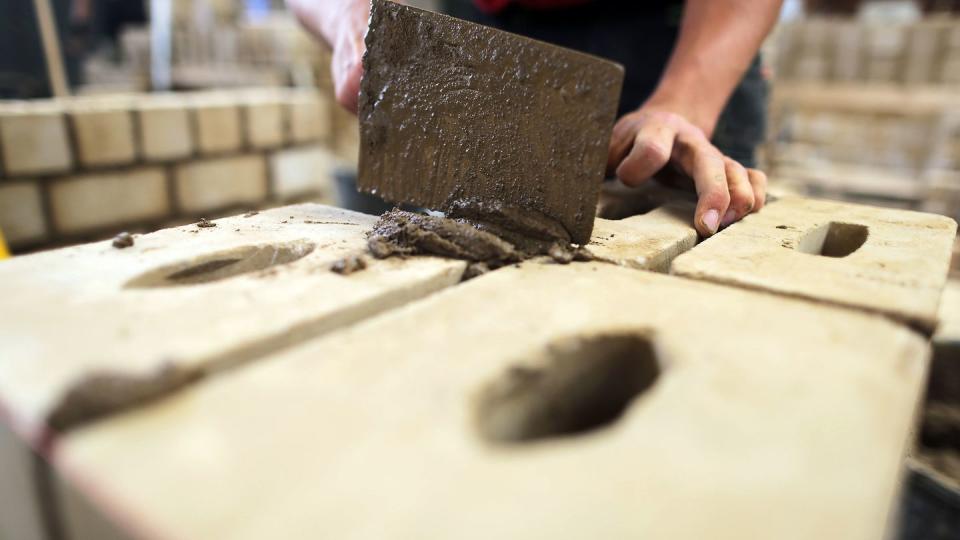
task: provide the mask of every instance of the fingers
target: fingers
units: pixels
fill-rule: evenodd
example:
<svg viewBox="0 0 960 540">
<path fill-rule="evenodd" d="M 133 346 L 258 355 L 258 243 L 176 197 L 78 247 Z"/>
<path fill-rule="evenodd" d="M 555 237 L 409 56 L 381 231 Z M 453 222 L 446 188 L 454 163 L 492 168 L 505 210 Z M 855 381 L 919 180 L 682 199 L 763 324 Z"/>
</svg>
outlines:
<svg viewBox="0 0 960 540">
<path fill-rule="evenodd" d="M 350 112 L 357 113 L 361 79 L 362 73 L 362 63 L 354 63 L 346 68 L 340 78 L 335 84 L 335 93 L 336 101 Z"/>
<path fill-rule="evenodd" d="M 327 43 L 332 49 L 331 70 L 337 102 L 354 113 L 357 111 L 360 80 L 362 73 L 362 57 L 365 49 L 364 38 L 367 27 L 370 5 L 367 0 L 346 0 L 338 2 L 318 2 L 314 0 L 287 0 L 287 5 L 301 24 L 313 35 Z"/>
<path fill-rule="evenodd" d="M 754 204 L 753 211 L 756 211 L 760 209 L 764 206 L 766 199 L 766 194 L 767 178 L 766 174 L 761 171 L 754 169 L 748 169 L 747 171 L 752 189 L 754 193 Z"/>
<path fill-rule="evenodd" d="M 723 155 L 708 139 L 700 129 L 675 114 L 662 111 L 640 111 L 623 116 L 614 127 L 608 154 L 607 174 L 615 173 L 625 185 L 635 186 L 656 175 L 660 179 L 674 175 L 691 179 L 699 196 L 694 226 L 702 236 L 707 237 L 764 206 L 766 191 L 766 175 L 760 171 L 746 168 L 736 161 Z"/>
<path fill-rule="evenodd" d="M 641 123 L 641 116 L 638 114 L 628 114 L 617 121 L 613 129 L 609 148 L 606 175 L 610 176 L 614 175 L 621 162 L 631 149 L 635 138 L 635 134 Z"/>
<path fill-rule="evenodd" d="M 670 160 L 677 133 L 676 127 L 666 122 L 659 121 L 655 118 L 650 118 L 640 126 L 635 136 L 632 147 L 627 155 L 617 168 L 616 173 L 621 181 L 630 186 L 636 186 L 652 177 L 655 173 L 665 167 Z"/>
<path fill-rule="evenodd" d="M 698 196 L 698 203 L 695 216 L 695 227 L 702 236 L 709 237 L 718 231 L 723 217 L 728 209 L 731 200 L 728 184 L 726 158 L 700 134 L 692 133 L 681 133 L 677 140 L 675 152 L 676 157 L 675 161 L 682 171 L 693 178 Z"/>
<path fill-rule="evenodd" d="M 732 158 L 724 158 L 727 183 L 730 199 L 729 205 L 720 223 L 721 227 L 727 226 L 740 219 L 752 211 L 754 204 L 755 194 L 746 169 Z"/>
<path fill-rule="evenodd" d="M 711 236 L 718 231 L 721 221 L 721 217 L 725 215 L 730 201 L 724 161 L 721 156 L 712 152 L 701 151 L 694 160 L 694 167 L 692 174 L 698 195 L 698 201 L 695 226 L 702 236 Z"/>
<path fill-rule="evenodd" d="M 357 113 L 361 78 L 363 69 L 362 64 L 362 59 L 365 49 L 362 33 L 350 32 L 344 32 L 336 43 L 331 62 L 331 69 L 334 83 L 335 95 L 337 102 L 351 112 Z"/>
</svg>

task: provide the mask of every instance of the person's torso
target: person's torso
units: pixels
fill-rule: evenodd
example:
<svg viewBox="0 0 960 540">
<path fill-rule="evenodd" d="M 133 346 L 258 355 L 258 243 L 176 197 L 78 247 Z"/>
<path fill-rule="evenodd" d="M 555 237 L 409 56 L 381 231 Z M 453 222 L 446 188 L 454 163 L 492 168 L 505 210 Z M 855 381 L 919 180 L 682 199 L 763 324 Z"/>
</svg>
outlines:
<svg viewBox="0 0 960 540">
<path fill-rule="evenodd" d="M 641 106 L 657 86 L 678 38 L 684 0 L 442 0 L 442 4 L 450 14 L 475 22 L 612 60 L 625 66 L 625 77 L 618 117 Z M 764 137 L 766 85 L 760 73 L 759 61 L 755 60 L 747 74 L 730 99 L 717 127 L 714 141 L 725 154 L 748 166 L 754 165 L 754 149 Z"/>
</svg>

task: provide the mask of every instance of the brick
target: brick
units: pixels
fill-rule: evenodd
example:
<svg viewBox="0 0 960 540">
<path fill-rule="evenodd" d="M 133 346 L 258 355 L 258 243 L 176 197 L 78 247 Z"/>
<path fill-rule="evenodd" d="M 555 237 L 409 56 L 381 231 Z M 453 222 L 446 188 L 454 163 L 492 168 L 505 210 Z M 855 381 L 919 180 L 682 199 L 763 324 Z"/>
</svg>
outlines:
<svg viewBox="0 0 960 540">
<path fill-rule="evenodd" d="M 284 108 L 279 96 L 259 95 L 246 99 L 243 106 L 245 118 L 245 131 L 246 143 L 253 148 L 274 148 L 283 145 L 286 141 Z"/>
<path fill-rule="evenodd" d="M 154 98 L 138 106 L 140 137 L 143 157 L 149 161 L 164 161 L 181 159 L 192 155 L 194 151 L 193 140 L 193 134 L 186 105 L 181 99 L 158 99 Z"/>
<path fill-rule="evenodd" d="M 43 464 L 33 453 L 4 423 L 0 421 L 0 539 L 47 540 L 47 535 L 43 525 L 43 520 L 35 485 L 35 468 Z"/>
<path fill-rule="evenodd" d="M 913 413 L 922 392 L 929 347 L 919 335 L 880 317 L 764 294 L 596 263 L 508 267 L 193 387 L 164 402 L 77 430 L 60 441 L 54 462 L 98 503 L 161 538 L 231 537 L 456 538 L 839 538 L 861 540 L 880 538 L 895 494 Z M 580 433 L 603 406 L 612 425 Z"/>
<path fill-rule="evenodd" d="M 322 141 L 329 137 L 331 119 L 328 111 L 318 93 L 311 91 L 291 91 L 287 99 L 287 117 L 290 140 L 295 143 L 302 143 Z"/>
<path fill-rule="evenodd" d="M 864 28 L 854 21 L 835 22 L 834 37 L 833 64 L 832 74 L 835 81 L 856 81 L 862 70 L 862 36 Z"/>
<path fill-rule="evenodd" d="M 8 243 L 13 247 L 34 243 L 45 239 L 47 235 L 47 227 L 42 206 L 40 185 L 30 182 L 5 182 L 0 184 L 0 229 Z"/>
<path fill-rule="evenodd" d="M 929 169 L 923 174 L 924 198 L 922 210 L 960 218 L 960 172 L 949 170 Z"/>
<path fill-rule="evenodd" d="M 949 343 L 956 347 L 960 347 L 960 279 L 950 279 L 945 286 L 940 302 L 939 311 L 939 324 L 933 338 L 936 343 Z"/>
<path fill-rule="evenodd" d="M 121 172 L 95 173 L 57 180 L 50 185 L 50 193 L 53 225 L 57 232 L 71 234 L 160 219 L 170 213 L 165 174 L 161 168 L 141 168 Z"/>
<path fill-rule="evenodd" d="M 69 142 L 64 112 L 61 106 L 51 101 L 38 101 L 36 102 L 20 102 L 0 108 L 0 147 L 2 147 L 4 168 L 7 175 L 25 175 L 55 173 L 70 170 L 74 164 Z"/>
<path fill-rule="evenodd" d="M 243 144 L 243 133 L 241 128 L 240 111 L 236 103 L 229 99 L 211 96 L 202 96 L 194 99 L 191 108 L 195 117 L 197 141 L 197 147 L 202 154 L 215 154 L 240 150 Z"/>
<path fill-rule="evenodd" d="M 327 332 L 458 282 L 466 264 L 427 257 L 404 260 L 369 261 L 367 269 L 346 276 L 328 271 L 335 260 L 366 251 L 366 232 L 377 218 L 309 203 L 216 221 L 217 226 L 203 229 L 190 225 L 135 237 L 134 246 L 118 250 L 106 241 L 14 258 L 0 265 L 0 295 L 5 299 L 0 321 L 5 338 L 0 341 L 0 410 L 22 438 L 32 442 L 43 435 L 48 419 L 58 410 L 71 410 L 70 390 L 84 387 L 85 378 L 96 374 L 148 378 L 167 364 L 183 370 L 214 370 L 249 361 L 270 351 Z"/>
<path fill-rule="evenodd" d="M 909 40 L 904 61 L 905 82 L 918 84 L 935 82 L 935 71 L 939 58 L 939 51 L 946 25 L 938 21 L 925 21 L 914 24 L 909 30 Z"/>
<path fill-rule="evenodd" d="M 220 158 L 177 165 L 175 172 L 177 203 L 180 210 L 192 214 L 234 206 L 256 204 L 266 199 L 267 193 L 266 165 L 263 157 L 258 155 Z"/>
<path fill-rule="evenodd" d="M 82 100 L 69 106 L 69 115 L 75 134 L 77 146 L 77 159 L 83 166 L 92 167 L 127 164 L 133 162 L 137 157 L 132 114 L 125 100 L 113 101 L 94 101 Z"/>
<path fill-rule="evenodd" d="M 270 156 L 270 164 L 274 193 L 282 200 L 313 193 L 329 193 L 333 192 L 332 179 L 335 158 L 330 152 L 319 146 L 295 148 L 279 151 Z"/>
<path fill-rule="evenodd" d="M 955 279 L 960 279 L 960 236 L 955 241 L 954 245 L 953 252 L 951 267 L 951 274 Z"/>
<path fill-rule="evenodd" d="M 958 226 L 952 219 L 930 214 L 800 198 L 786 198 L 774 202 L 674 260 L 670 271 L 674 274 L 841 305 L 883 314 L 929 332 L 935 327 L 937 306 L 949 267 L 950 249 Z"/>
<path fill-rule="evenodd" d="M 611 261 L 622 266 L 638 269 L 666 272 L 674 258 L 694 247 L 698 238 L 696 230 L 692 226 L 695 208 L 693 204 L 674 203 L 654 210 L 645 214 L 634 216 L 619 220 L 596 219 L 591 240 L 587 247 L 593 254 L 603 260 Z"/>
<path fill-rule="evenodd" d="M 89 499 L 84 498 L 80 492 L 71 485 L 61 474 L 51 471 L 51 477 L 52 491 L 55 497 L 58 523 L 60 528 L 69 532 L 71 538 L 79 539 L 90 539 L 119 540 L 145 537 L 149 535 L 146 531 L 131 532 L 118 526 L 106 516 L 96 511 Z"/>
</svg>

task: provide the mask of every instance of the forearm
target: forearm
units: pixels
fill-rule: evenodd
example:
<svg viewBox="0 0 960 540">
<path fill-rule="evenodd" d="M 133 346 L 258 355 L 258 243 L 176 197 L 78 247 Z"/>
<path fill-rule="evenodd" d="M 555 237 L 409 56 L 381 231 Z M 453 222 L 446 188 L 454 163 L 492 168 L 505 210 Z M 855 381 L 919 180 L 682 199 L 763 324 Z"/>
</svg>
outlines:
<svg viewBox="0 0 960 540">
<path fill-rule="evenodd" d="M 687 0 L 679 38 L 659 84 L 647 104 L 654 107 L 661 107 L 683 115 L 707 134 L 711 135 L 721 112 L 734 89 L 741 79 L 765 38 L 776 23 L 782 0 Z"/>
<path fill-rule="evenodd" d="M 287 0 L 288 5 L 302 23 L 310 32 L 326 41 L 329 46 L 334 47 L 345 41 L 356 41 L 358 37 L 362 38 L 369 16 L 370 0 Z"/>
<path fill-rule="evenodd" d="M 326 42 L 332 48 L 331 66 L 335 95 L 338 102 L 348 110 L 356 112 L 362 68 L 362 58 L 365 48 L 364 39 L 368 24 L 370 9 L 369 0 L 287 0 L 288 5 L 308 31 Z"/>
</svg>

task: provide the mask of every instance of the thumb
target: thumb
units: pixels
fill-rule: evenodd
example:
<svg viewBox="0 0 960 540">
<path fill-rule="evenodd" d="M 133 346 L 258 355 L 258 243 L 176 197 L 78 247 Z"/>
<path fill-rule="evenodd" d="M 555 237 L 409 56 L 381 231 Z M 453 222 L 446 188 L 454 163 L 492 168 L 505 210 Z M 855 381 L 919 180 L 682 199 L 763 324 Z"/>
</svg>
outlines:
<svg viewBox="0 0 960 540">
<path fill-rule="evenodd" d="M 346 67 L 339 77 L 335 74 L 335 93 L 337 102 L 350 112 L 357 113 L 361 79 L 363 70 L 361 62 L 357 62 Z"/>
</svg>

